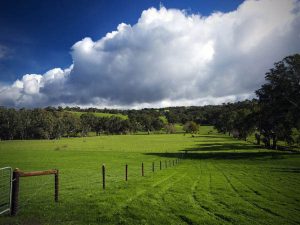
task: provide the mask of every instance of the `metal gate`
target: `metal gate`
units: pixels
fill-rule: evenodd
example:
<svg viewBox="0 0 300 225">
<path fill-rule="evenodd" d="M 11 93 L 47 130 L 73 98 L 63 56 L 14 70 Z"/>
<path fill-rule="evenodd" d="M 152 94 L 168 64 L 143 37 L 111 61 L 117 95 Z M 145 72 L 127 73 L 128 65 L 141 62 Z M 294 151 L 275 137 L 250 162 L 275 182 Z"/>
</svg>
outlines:
<svg viewBox="0 0 300 225">
<path fill-rule="evenodd" d="M 0 168 L 0 215 L 6 212 L 8 212 L 10 211 L 11 201 L 12 181 L 12 168 L 10 167 L 3 167 L 5 168 Z"/>
</svg>

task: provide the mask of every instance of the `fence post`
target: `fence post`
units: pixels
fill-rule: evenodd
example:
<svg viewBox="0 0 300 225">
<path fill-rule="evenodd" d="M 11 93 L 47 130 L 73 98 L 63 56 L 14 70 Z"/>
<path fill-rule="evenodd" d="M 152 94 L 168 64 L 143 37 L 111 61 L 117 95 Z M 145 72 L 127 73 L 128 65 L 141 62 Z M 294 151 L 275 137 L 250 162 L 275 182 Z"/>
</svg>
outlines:
<svg viewBox="0 0 300 225">
<path fill-rule="evenodd" d="M 142 161 L 142 176 L 144 176 L 144 165 Z"/>
<path fill-rule="evenodd" d="M 167 161 L 165 159 L 165 168 L 167 168 Z"/>
<path fill-rule="evenodd" d="M 103 164 L 102 167 L 102 177 L 103 185 L 103 189 L 104 191 L 106 187 L 105 174 L 105 164 Z"/>
<path fill-rule="evenodd" d="M 173 162 L 173 167 L 175 164 L 174 163 L 174 159 Z"/>
<path fill-rule="evenodd" d="M 160 160 L 160 171 L 162 168 L 162 162 Z"/>
<path fill-rule="evenodd" d="M 128 165 L 126 163 L 125 170 L 125 181 L 129 180 L 128 179 Z"/>
<path fill-rule="evenodd" d="M 58 202 L 59 188 L 59 170 L 56 169 L 55 178 L 55 197 L 54 195 L 55 202 Z"/>
<path fill-rule="evenodd" d="M 154 172 L 155 168 L 154 162 L 152 162 L 152 172 Z"/>
<path fill-rule="evenodd" d="M 11 216 L 15 216 L 17 214 L 18 210 L 18 206 L 19 188 L 19 176 L 20 178 L 19 170 L 17 167 L 13 172 L 12 192 L 11 197 L 11 210 L 10 212 Z"/>
</svg>

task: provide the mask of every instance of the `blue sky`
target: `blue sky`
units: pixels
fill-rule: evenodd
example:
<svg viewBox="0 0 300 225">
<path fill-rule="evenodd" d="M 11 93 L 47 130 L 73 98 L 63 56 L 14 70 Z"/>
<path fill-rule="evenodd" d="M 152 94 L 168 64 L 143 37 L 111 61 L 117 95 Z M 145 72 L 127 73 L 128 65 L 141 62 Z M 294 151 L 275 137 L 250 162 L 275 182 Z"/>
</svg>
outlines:
<svg viewBox="0 0 300 225">
<path fill-rule="evenodd" d="M 117 25 L 122 22 L 132 24 L 136 23 L 142 11 L 151 7 L 157 7 L 161 4 L 168 8 L 172 8 L 185 9 L 189 12 L 207 15 L 214 11 L 219 11 L 226 12 L 235 9 L 242 1 L 237 0 L 227 1 L 214 0 L 210 1 L 179 0 L 161 1 L 146 0 L 124 1 L 108 0 L 110 1 L 94 0 L 85 1 L 81 0 L 28 0 L 24 1 L 16 0 L 4 0 L 0 2 L 0 25 L 1 29 L 0 40 L 0 44 L 6 46 L 9 52 L 9 58 L 0 60 L 0 81 L 5 82 L 12 82 L 26 73 L 43 73 L 54 67 L 66 67 L 72 63 L 72 59 L 69 54 L 71 46 L 77 41 L 85 37 L 90 37 L 97 40 L 108 32 L 116 29 Z"/>
<path fill-rule="evenodd" d="M 16 107 L 73 106 L 89 107 L 130 108 L 157 107 L 217 104 L 254 98 L 254 93 L 264 82 L 264 74 L 278 61 L 289 55 L 300 52 L 300 2 L 296 0 L 197 1 L 193 0 L 174 0 L 164 1 L 138 0 L 134 1 L 32 0 L 2 0 L 0 6 L 0 106 Z"/>
</svg>

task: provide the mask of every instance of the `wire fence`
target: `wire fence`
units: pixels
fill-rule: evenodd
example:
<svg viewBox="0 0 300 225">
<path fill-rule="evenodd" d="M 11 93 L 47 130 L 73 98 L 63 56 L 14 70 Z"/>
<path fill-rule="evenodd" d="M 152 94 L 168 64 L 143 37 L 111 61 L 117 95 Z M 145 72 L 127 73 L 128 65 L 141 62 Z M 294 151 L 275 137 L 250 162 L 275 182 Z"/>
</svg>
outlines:
<svg viewBox="0 0 300 225">
<path fill-rule="evenodd" d="M 12 169 L 9 167 L 3 167 L 5 168 L 0 168 L 0 214 L 2 214 L 7 212 L 10 210 L 11 194 L 11 187 L 12 173 Z"/>
<path fill-rule="evenodd" d="M 42 176 L 20 177 L 18 203 L 18 215 L 34 215 L 35 218 L 46 218 L 50 221 L 57 224 L 70 220 L 84 214 L 84 221 L 92 222 L 99 219 L 99 214 L 95 210 L 99 204 L 107 204 L 106 201 L 113 205 L 114 194 L 118 192 L 125 192 L 131 189 L 134 191 L 136 183 L 142 183 L 148 179 L 146 178 L 154 178 L 158 172 L 177 166 L 181 159 L 171 159 L 173 160 L 150 161 L 133 163 L 129 164 L 110 164 L 104 165 L 105 171 L 105 176 L 104 176 L 101 163 L 97 169 L 92 166 L 79 166 L 75 168 L 62 170 L 59 171 L 59 199 L 57 204 L 53 199 L 55 187 L 54 176 Z M 0 185 L 6 179 L 1 176 Z M 116 207 L 111 213 L 117 213 L 118 209 Z M 126 196 L 122 196 L 123 200 L 126 201 Z M 126 173 L 126 166 L 127 165 L 127 176 Z M 151 183 L 151 179 L 147 180 Z M 7 196 L 2 198 L 7 199 Z M 105 187 L 103 184 L 105 181 Z"/>
</svg>

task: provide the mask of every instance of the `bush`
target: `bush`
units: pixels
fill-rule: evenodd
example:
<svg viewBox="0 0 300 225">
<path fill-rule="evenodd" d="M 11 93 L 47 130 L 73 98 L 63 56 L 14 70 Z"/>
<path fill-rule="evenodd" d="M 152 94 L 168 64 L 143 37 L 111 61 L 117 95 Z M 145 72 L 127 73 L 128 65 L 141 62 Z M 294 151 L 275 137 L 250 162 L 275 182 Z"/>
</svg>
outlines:
<svg viewBox="0 0 300 225">
<path fill-rule="evenodd" d="M 292 144 L 300 145 L 300 131 L 296 128 L 292 128 L 291 133 L 291 140 Z"/>
<path fill-rule="evenodd" d="M 183 130 L 187 133 L 197 133 L 199 130 L 199 125 L 196 123 L 192 121 L 188 121 L 188 123 L 187 121 L 183 127 Z"/>
</svg>

